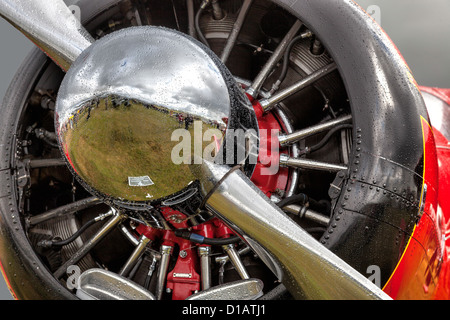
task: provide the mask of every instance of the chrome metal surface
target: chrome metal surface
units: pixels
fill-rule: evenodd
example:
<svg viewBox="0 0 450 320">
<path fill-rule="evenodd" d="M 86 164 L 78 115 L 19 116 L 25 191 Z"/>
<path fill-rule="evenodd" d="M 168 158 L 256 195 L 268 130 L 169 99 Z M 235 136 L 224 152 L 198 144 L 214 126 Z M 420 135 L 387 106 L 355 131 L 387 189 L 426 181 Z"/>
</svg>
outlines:
<svg viewBox="0 0 450 320">
<path fill-rule="evenodd" d="M 4 18 L 31 40 L 54 61 L 64 70 L 67 71 L 71 65 L 84 50 L 92 44 L 94 40 L 72 13 L 63 0 L 35 0 L 31 1 L 23 0 L 16 0 L 14 1 L 0 1 L 0 15 Z"/>
<path fill-rule="evenodd" d="M 64 159 L 58 158 L 56 159 L 37 159 L 29 160 L 29 164 L 30 168 L 44 168 L 60 166 L 64 166 L 65 164 Z"/>
<path fill-rule="evenodd" d="M 240 126 L 237 114 L 247 114 L 250 120 L 254 115 L 254 111 L 228 72 L 217 57 L 201 44 L 176 31 L 158 27 L 135 27 L 119 31 L 102 38 L 83 53 L 66 75 L 59 90 L 56 106 L 56 125 L 61 148 L 70 168 L 88 190 L 102 198 L 126 202 L 149 202 L 161 199 L 169 200 L 171 196 L 194 188 L 194 178 L 188 168 L 191 161 L 190 153 L 213 159 L 223 143 L 222 137 L 228 126 Z M 239 112 L 232 112 L 238 108 Z"/>
<path fill-rule="evenodd" d="M 287 134 L 279 134 L 278 138 L 281 146 L 286 146 L 299 141 L 315 134 L 329 130 L 338 125 L 346 123 L 351 123 L 352 115 L 342 116 L 342 117 L 313 126 L 300 130 Z"/>
<path fill-rule="evenodd" d="M 110 271 L 104 270 L 105 269 L 93 268 L 95 269 L 90 269 L 82 273 L 79 278 L 79 288 L 75 294 L 82 300 L 155 300 L 153 294 L 135 283 Z"/>
<path fill-rule="evenodd" d="M 279 118 L 280 121 L 283 128 L 288 135 L 294 133 L 294 129 L 290 119 L 282 108 L 278 108 L 274 110 Z M 293 169 L 291 174 L 288 188 L 285 196 L 290 196 L 294 194 L 297 188 L 299 177 L 298 170 Z M 299 147 L 297 143 L 293 143 L 289 146 L 291 147 L 291 152 L 293 157 L 297 157 L 300 156 L 300 151 Z M 241 78 L 235 77 L 236 81 L 245 88 L 249 88 L 251 82 L 247 80 Z M 271 95 L 267 92 L 261 90 L 259 94 L 264 99 L 268 98 Z M 284 136 L 284 134 L 280 134 L 279 136 Z"/>
<path fill-rule="evenodd" d="M 275 111 L 281 121 L 283 127 L 287 134 L 293 134 L 294 130 L 291 122 L 282 108 L 277 108 Z M 297 169 L 293 169 L 290 178 L 289 186 L 286 193 L 286 197 L 292 196 L 296 191 L 299 179 L 299 173 Z M 291 153 L 293 157 L 300 157 L 300 151 L 298 143 L 293 143 L 291 146 Z"/>
<path fill-rule="evenodd" d="M 119 224 L 120 224 L 125 217 L 122 213 L 119 212 L 114 209 L 112 209 L 114 212 L 114 216 L 109 219 L 103 227 L 99 230 L 72 256 L 62 265 L 54 272 L 54 277 L 58 279 L 62 277 L 67 271 L 67 268 L 71 265 L 75 265 L 79 261 L 93 248 L 110 232 Z"/>
<path fill-rule="evenodd" d="M 120 228 L 120 230 L 123 234 L 129 241 L 132 245 L 137 246 L 139 245 L 139 239 L 136 238 L 124 224 L 121 224 L 119 228 Z"/>
<path fill-rule="evenodd" d="M 202 290 L 210 289 L 211 285 L 211 256 L 210 258 L 211 251 L 211 247 L 209 246 L 199 246 L 198 249 L 198 254 L 200 258 L 201 280 L 202 286 Z"/>
<path fill-rule="evenodd" d="M 73 132 L 78 131 L 85 138 L 84 145 L 78 145 L 81 147 L 71 149 L 74 145 L 73 141 L 66 143 L 62 146 L 63 150 L 67 151 L 65 155 L 75 174 L 98 171 L 106 183 L 102 184 L 94 177 L 88 177 L 96 183 L 85 182 L 90 186 L 97 189 L 102 195 L 116 199 L 128 201 L 146 201 L 150 199 L 156 199 L 165 198 L 161 202 L 162 205 L 178 204 L 178 200 L 186 198 L 180 196 L 179 190 L 182 196 L 191 195 L 189 192 L 184 193 L 184 188 L 189 188 L 192 186 L 191 182 L 199 176 L 192 174 L 183 165 L 182 170 L 178 170 L 177 176 L 187 180 L 173 182 L 173 176 L 161 176 L 161 180 L 165 185 L 169 185 L 169 189 L 159 190 L 160 194 L 156 194 L 149 192 L 138 195 L 120 191 L 114 194 L 111 189 L 107 189 L 112 185 L 110 182 L 117 180 L 110 175 L 117 172 L 121 174 L 130 168 L 134 161 L 142 163 L 149 162 L 157 163 L 160 169 L 166 170 L 163 160 L 167 160 L 168 153 L 163 153 L 170 149 L 165 140 L 158 138 L 156 134 L 152 134 L 152 141 L 144 139 L 139 141 L 150 143 L 152 151 L 157 155 L 156 159 L 148 157 L 149 153 L 136 142 L 137 133 L 140 128 L 129 120 L 133 118 L 128 113 L 126 117 L 124 111 L 132 109 L 133 112 L 139 109 L 134 115 L 138 118 L 137 123 L 142 124 L 145 120 L 144 114 L 150 109 L 159 115 L 152 117 L 150 124 L 158 134 L 168 127 L 166 121 L 170 121 L 175 120 L 167 116 L 167 113 L 176 112 L 180 112 L 178 105 L 175 108 L 171 100 L 167 106 L 157 99 L 173 100 L 177 102 L 182 101 L 182 106 L 179 108 L 186 108 L 186 101 L 193 102 L 187 98 L 199 98 L 197 95 L 193 97 L 188 94 L 176 96 L 164 96 L 166 90 L 173 90 L 187 87 L 188 80 L 179 82 L 179 74 L 170 74 L 170 77 L 163 77 L 165 73 L 169 73 L 181 70 L 188 64 L 192 62 L 191 59 L 196 62 L 196 49 L 198 49 L 199 55 L 204 55 L 204 60 L 198 59 L 199 63 L 211 59 L 213 72 L 220 73 L 219 82 L 223 80 L 224 88 L 220 93 L 226 92 L 229 99 L 228 108 L 235 100 L 234 93 L 229 92 L 231 88 L 235 89 L 224 76 L 221 67 L 209 53 L 210 52 L 200 46 L 193 50 L 190 45 L 195 46 L 195 42 L 187 42 L 179 39 L 184 39 L 181 35 L 172 33 L 170 37 L 170 44 L 164 39 L 160 41 L 154 47 L 147 45 L 155 39 L 147 36 L 146 31 L 139 34 L 132 34 L 130 41 L 125 36 L 121 38 L 115 34 L 111 35 L 108 41 L 112 41 L 107 45 L 104 45 L 104 50 L 97 46 L 84 56 L 80 63 L 85 64 L 92 62 L 96 64 L 95 67 L 83 65 L 79 68 L 72 84 L 83 83 L 84 87 L 74 94 L 79 94 L 72 101 L 80 104 L 70 106 L 71 110 L 66 125 L 66 130 L 68 125 Z M 318 243 L 313 241 L 313 239 L 302 233 L 300 228 L 281 214 L 281 210 L 277 210 L 276 206 L 270 203 L 258 189 L 249 182 L 243 174 L 235 172 L 226 179 L 208 200 L 208 207 L 216 212 L 219 216 L 224 217 L 226 221 L 236 229 L 240 231 L 247 242 L 252 248 L 270 267 L 288 286 L 291 291 L 296 297 L 321 298 L 325 297 L 338 299 L 347 298 L 364 298 L 368 297 L 385 298 L 382 294 L 372 288 L 355 274 L 353 270 L 332 255 Z M 318 73 L 305 78 L 294 85 L 272 97 L 263 95 L 260 91 L 258 96 L 264 98 L 261 105 L 265 106 L 265 111 L 269 110 L 279 102 L 288 96 L 309 85 L 314 81 L 321 78 L 324 74 Z M 111 230 L 121 222 L 120 217 L 116 216 L 103 228 L 84 246 L 68 261 L 75 263 Z M 298 147 L 295 143 L 292 145 L 288 144 L 291 147 L 290 154 L 293 158 L 285 160 L 284 164 L 304 168 L 324 170 L 330 169 L 330 165 L 318 162 L 302 162 L 302 159 L 297 159 Z M 100 119 L 105 120 L 107 111 L 112 111 L 116 113 L 120 119 L 115 125 L 111 125 L 108 118 L 108 123 L 98 126 L 94 125 L 91 131 L 78 127 L 81 123 L 78 117 L 84 111 L 88 112 L 84 114 L 86 122 L 92 123 L 96 116 Z M 282 45 L 276 50 L 278 50 L 264 67 L 263 71 L 260 73 L 259 78 L 254 84 L 257 86 L 259 91 L 264 81 L 270 73 L 276 68 L 275 65 L 279 60 L 280 54 L 286 46 L 287 41 L 283 41 Z M 55 53 L 52 50 L 53 43 L 59 40 L 44 38 L 42 47 L 45 52 L 45 46 L 50 46 L 50 53 L 56 61 L 66 69 L 71 65 L 74 59 L 70 57 L 62 58 L 58 56 L 64 49 L 54 49 Z M 124 225 L 122 230 L 132 242 L 138 246 L 120 273 L 126 274 L 129 266 L 133 264 L 143 248 L 143 242 L 134 242 L 136 239 Z M 377 86 L 373 85 L 365 86 L 370 89 L 379 87 L 387 90 L 381 92 L 385 92 L 388 99 L 384 99 L 389 103 L 383 103 L 391 106 L 396 104 L 391 102 L 399 101 L 402 99 L 395 99 L 398 91 L 390 89 L 390 84 L 385 81 L 380 81 Z M 140 188 L 140 191 L 155 184 L 153 175 L 143 175 L 139 173 L 130 177 L 136 179 L 134 188 Z M 211 190 L 211 186 L 216 184 L 223 175 L 226 169 L 214 171 L 214 175 L 209 175 L 207 179 L 201 181 L 204 193 Z M 95 161 L 98 155 L 102 156 L 106 154 L 111 157 L 111 167 L 107 167 L 107 175 L 96 165 Z M 220 288 L 215 288 L 204 293 L 203 297 L 209 298 L 214 295 L 221 294 L 220 298 L 223 299 L 229 293 L 229 289 L 234 287 L 230 285 Z M 90 152 L 89 148 L 83 148 L 94 141 L 98 137 L 107 150 L 106 153 L 101 152 L 97 154 Z M 119 164 L 117 159 L 130 152 L 135 151 L 132 146 L 133 142 L 137 145 L 136 150 L 144 150 L 145 158 L 139 158 L 140 155 L 138 151 L 130 157 L 131 161 Z M 241 41 L 238 46 L 260 46 L 261 53 L 267 54 L 272 52 L 262 46 L 262 42 L 255 42 L 257 38 Z M 209 261 L 206 260 L 206 255 L 199 254 L 201 257 L 203 289 L 209 287 L 210 280 L 203 282 L 203 274 L 208 273 Z M 189 13 L 190 35 L 195 35 L 193 24 L 194 20 L 193 14 L 194 0 L 188 0 Z M 54 159 L 41 161 L 38 158 L 34 163 L 36 167 L 42 167 L 61 163 L 58 159 Z M 222 102 L 221 96 L 214 95 L 215 101 L 211 102 L 212 98 L 207 104 L 200 107 L 209 112 L 214 109 L 215 104 Z M 26 3 L 24 10 L 38 6 L 41 7 L 55 3 L 50 1 L 37 0 L 32 4 Z M 238 286 L 240 293 L 235 293 L 229 298 L 238 299 L 248 296 L 248 291 L 246 292 L 241 285 L 245 282 L 240 282 Z M 167 266 L 159 270 L 166 270 L 158 275 L 159 289 L 164 289 L 164 281 L 167 275 Z M 179 64 L 169 65 L 165 65 L 166 61 L 174 61 L 177 54 L 185 54 L 187 58 Z M 285 194 L 288 196 L 293 194 L 293 188 L 298 183 L 297 171 L 293 170 L 295 174 L 292 174 L 291 185 L 289 192 Z M 333 52 L 333 56 L 344 59 L 340 57 L 351 57 L 350 62 L 353 67 L 353 60 L 365 55 L 339 54 Z M 312 24 L 315 30 L 323 29 L 323 25 L 333 26 L 338 25 L 343 19 L 338 19 L 339 23 L 323 24 Z M 304 212 L 293 204 L 289 208 L 292 212 L 306 216 L 308 212 Z M 162 259 L 161 263 L 162 267 L 168 265 L 170 251 L 164 251 L 163 256 L 166 260 Z M 49 215 L 33 216 L 32 218 L 46 219 L 56 217 L 55 210 Z M 215 18 L 220 18 L 220 14 L 214 4 L 218 4 L 218 0 L 213 0 L 214 14 Z M 110 57 L 115 54 L 116 60 L 116 65 L 109 65 L 106 63 Z M 123 131 L 117 130 L 121 123 L 132 124 L 125 129 L 132 129 Z M 192 80 L 192 76 L 198 76 L 197 72 L 202 73 L 194 67 L 195 72 L 188 72 L 190 77 L 182 78 Z M 141 55 L 134 60 L 130 59 L 130 52 L 137 49 L 136 55 Z M 377 77 L 382 79 L 384 68 L 375 68 L 377 71 Z M 0 9 L 0 12 L 5 12 L 5 7 L 9 5 L 11 1 L 6 0 Z M 317 218 L 316 222 L 325 224 L 325 220 L 314 214 L 310 217 Z M 233 35 L 227 45 L 230 52 L 234 45 Z M 205 119 L 201 119 L 202 125 L 201 135 L 203 135 L 203 126 L 205 123 L 209 124 L 210 117 Z M 346 48 L 350 48 L 347 53 L 354 51 L 355 47 L 347 46 L 341 46 L 340 52 Z M 156 48 L 157 46 L 165 49 L 155 52 L 147 52 L 148 49 Z M 120 283 L 125 285 L 129 284 L 124 280 L 123 282 L 118 277 L 114 276 L 112 281 L 116 280 Z M 351 86 L 348 87 L 351 98 L 357 96 Z M 156 89 L 161 89 L 154 95 L 149 94 L 147 89 Z M 59 28 L 65 28 L 66 24 L 72 20 L 57 22 L 60 23 Z M 178 25 L 177 13 L 174 5 L 172 2 L 173 14 Z M 197 83 L 204 84 L 200 81 L 192 81 L 191 86 L 198 90 Z M 289 134 L 293 133 L 293 126 L 290 127 L 286 126 L 285 131 Z M 309 120 L 309 117 L 303 115 L 302 111 L 294 115 Z M 230 124 L 229 118 L 220 118 L 226 126 Z M 87 161 L 80 165 L 80 156 L 87 156 Z M 306 70 L 295 64 L 295 71 L 304 71 Z M 82 46 L 78 46 L 72 56 L 74 57 L 78 54 L 77 50 L 81 50 Z M 104 79 L 105 74 L 108 78 L 112 82 L 101 83 Z M 220 257 L 221 261 L 234 260 L 228 256 L 225 258 Z M 183 47 L 177 47 L 172 44 L 180 41 Z M 136 8 L 133 13 L 138 15 L 136 18 L 140 23 L 139 14 Z M 354 103 L 353 98 L 352 102 L 357 109 L 363 103 Z M 23 5 L 26 1 L 18 0 L 15 4 Z M 145 80 L 137 81 L 140 75 L 146 76 Z M 156 265 L 156 258 L 153 256 L 152 268 Z M 61 14 L 59 11 L 59 17 L 64 19 L 67 13 Z M 70 37 L 63 39 L 65 43 L 72 41 Z M 135 62 L 135 66 L 124 72 L 133 62 Z M 100 290 L 107 288 L 107 285 L 99 285 Z M 281 2 L 287 7 L 289 1 L 283 0 Z M 319 16 L 323 17 L 322 13 L 326 10 L 318 10 Z M 310 1 L 298 1 L 297 3 L 314 3 Z M 100 84 L 106 86 L 105 90 L 95 84 Z M 157 172 L 156 167 L 153 167 L 148 171 Z M 70 151 L 76 150 L 80 154 L 71 154 Z M 311 12 L 306 12 L 303 17 L 307 18 Z M 356 78 L 351 75 L 346 75 L 351 80 Z M 88 101 L 82 94 L 88 93 Z M 123 149 L 116 147 L 119 141 Z M 95 146 L 90 150 L 102 150 Z M 75 30 L 68 28 L 66 31 L 70 33 Z M 372 94 L 372 100 L 377 97 L 377 94 Z M 355 115 L 361 115 L 363 112 L 354 112 Z M 247 0 L 242 0 L 243 4 L 251 2 Z M 198 107 L 198 101 L 194 101 L 194 106 Z M 340 61 L 339 65 L 342 66 L 346 61 Z M 358 81 L 355 82 L 353 87 L 358 87 Z M 112 139 L 105 139 L 103 135 L 109 136 Z M 226 29 L 220 35 L 227 35 Z M 330 32 L 324 32 L 324 36 L 330 35 Z M 67 136 L 67 140 L 63 142 L 69 142 L 71 137 Z M 109 161 L 102 161 L 105 159 L 99 159 L 102 164 Z M 243 26 L 238 23 L 236 30 Z M 25 25 L 27 21 L 21 21 L 21 25 Z M 144 71 L 156 71 L 148 73 L 144 75 Z M 287 108 L 288 112 L 294 110 L 294 108 Z M 62 270 L 62 268 L 57 271 L 56 277 Z M 379 61 L 387 62 L 387 59 L 380 59 Z M 204 81 L 209 89 L 210 83 Z M 20 10 L 12 14 L 21 14 Z M 61 126 L 57 130 L 62 134 Z M 152 65 L 153 69 L 148 68 L 148 64 Z M 295 58 L 301 60 L 301 56 L 299 55 Z M 89 43 L 92 40 L 88 37 L 86 37 Z M 134 133 L 131 136 L 126 134 L 130 132 Z M 102 15 L 107 16 L 106 12 L 102 12 Z M 372 65 L 380 66 L 379 62 Z M 369 126 L 376 122 L 370 121 Z M 45 14 L 39 17 L 45 19 Z M 115 289 L 108 287 L 107 291 Z M 32 32 L 24 31 L 27 35 Z M 328 38 L 327 44 L 332 43 Z M 357 34 L 354 29 L 352 35 Z M 407 112 L 414 116 L 414 112 Z M 110 243 L 114 247 L 117 243 Z M 376 57 L 373 51 L 371 56 Z M 115 150 L 116 153 L 107 153 Z M 177 193 L 176 198 L 171 196 Z M 314 1 L 320 3 L 327 1 Z M 407 103 L 398 105 L 411 105 Z M 161 35 L 168 30 L 156 35 Z M 151 268 L 150 275 L 154 272 Z M 340 10 L 345 8 L 341 5 Z M 61 208 L 59 208 L 58 215 L 61 211 Z M 122 25 L 119 27 L 126 27 L 126 25 Z M 159 68 L 153 66 L 158 64 Z M 128 179 L 128 183 L 130 186 L 130 179 Z M 252 63 L 255 61 L 252 56 Z M 394 77 L 401 80 L 401 77 Z M 74 89 L 71 86 L 68 90 Z M 280 112 L 279 109 L 273 112 Z M 346 169 L 343 166 L 339 169 Z M 139 221 L 136 218 L 133 222 Z M 354 15 L 358 19 L 361 17 Z M 107 31 L 112 31 L 112 27 Z M 99 64 L 102 68 L 97 68 Z M 352 84 L 352 80 L 347 83 Z M 364 82 L 359 82 L 364 86 Z M 159 88 L 164 86 L 164 90 Z M 105 110 L 100 110 L 103 106 Z M 229 114 L 228 110 L 224 114 Z M 145 130 L 149 128 L 143 126 Z M 160 152 L 160 147 L 164 150 Z M 115 24 L 118 20 L 111 23 Z M 106 30 L 97 30 L 102 32 Z M 75 33 L 75 39 L 78 39 Z M 245 103 L 241 106 L 247 106 Z M 405 117 L 396 117 L 402 119 Z M 375 126 L 378 128 L 384 126 Z M 384 135 L 379 134 L 381 138 Z M 373 139 L 367 139 L 369 142 Z M 260 293 L 261 289 L 256 291 Z M 242 14 L 243 8 L 240 9 Z M 59 35 L 60 31 L 55 34 Z M 94 53 L 98 49 L 98 53 Z M 255 55 L 259 53 L 255 51 Z M 60 58 L 62 62 L 58 62 Z M 296 125 L 294 117 L 292 117 Z M 34 164 L 30 164 L 32 168 Z M 282 194 L 280 191 L 280 199 Z M 100 265 L 100 261 L 96 262 Z M 227 292 L 223 291 L 227 288 Z M 131 11 L 126 14 L 131 14 Z M 340 40 L 340 37 L 335 38 Z M 316 68 L 311 69 L 316 71 Z M 181 124 L 177 123 L 178 127 Z M 174 140 L 170 139 L 171 143 Z M 127 85 L 132 82 L 130 86 Z M 142 91 L 144 93 L 141 97 Z M 220 111 L 223 110 L 221 106 Z M 283 120 L 280 122 L 287 122 Z M 223 132 L 225 129 L 219 131 Z M 131 227 L 136 226 L 132 224 Z M 127 177 L 130 178 L 128 173 Z M 83 31 L 82 29 L 77 31 Z M 341 32 L 340 34 L 346 34 Z M 93 57 L 96 57 L 96 61 Z M 148 183 L 148 185 L 142 185 Z M 351 3 L 351 1 L 346 2 Z"/>
<path fill-rule="evenodd" d="M 161 300 L 163 294 L 164 286 L 166 279 L 167 274 L 170 260 L 170 257 L 172 253 L 173 247 L 171 246 L 162 245 L 161 248 L 161 257 L 159 266 L 157 274 L 157 282 L 155 292 L 155 296 L 157 300 Z"/>
<path fill-rule="evenodd" d="M 289 291 L 295 298 L 324 299 L 390 299 L 383 291 L 326 248 L 293 221 L 264 195 L 241 171 L 237 170 L 227 176 L 209 198 L 206 205 L 222 218 L 247 240 L 249 245 L 253 247 L 256 241 L 278 261 L 282 275 L 280 279 Z M 192 170 L 201 182 L 203 192 L 209 192 L 213 187 L 230 169 L 205 161 L 202 166 L 193 166 Z"/>
<path fill-rule="evenodd" d="M 258 279 L 246 279 L 244 280 L 240 280 L 221 285 L 215 286 L 207 290 L 202 291 L 187 298 L 186 300 L 238 300 L 255 300 L 263 295 L 263 282 Z"/>
<path fill-rule="evenodd" d="M 289 43 L 300 29 L 302 25 L 301 21 L 297 20 L 293 25 L 289 31 L 285 36 L 274 52 L 253 81 L 250 87 L 245 91 L 250 95 L 255 98 L 257 97 L 262 87 L 264 82 L 272 71 L 275 66 L 279 61 L 283 55 Z"/>
<path fill-rule="evenodd" d="M 253 0 L 244 0 L 243 4 L 241 8 L 238 16 L 234 24 L 224 49 L 223 50 L 221 55 L 221 59 L 223 63 L 226 63 L 231 52 L 236 42 L 239 35 L 241 29 L 243 25 L 248 12 L 251 6 Z M 213 4 L 214 6 L 214 2 L 213 0 Z"/>
<path fill-rule="evenodd" d="M 139 259 L 145 251 L 146 248 L 151 242 L 152 241 L 143 235 L 139 238 L 139 242 L 135 249 L 124 265 L 119 272 L 119 275 L 127 277 L 130 272 L 134 266 L 135 266 Z"/>
<path fill-rule="evenodd" d="M 211 1 L 212 13 L 215 20 L 219 20 L 223 19 L 225 14 L 223 10 L 222 10 L 220 5 L 219 0 L 213 0 Z"/>
<path fill-rule="evenodd" d="M 194 0 L 186 0 L 186 3 L 188 15 L 188 33 L 191 37 L 196 38 L 195 23 Z"/>
<path fill-rule="evenodd" d="M 328 226 L 330 219 L 329 217 L 308 208 L 298 205 L 293 204 L 285 206 L 284 205 L 283 210 L 286 212 L 291 213 L 307 220 L 316 222 L 317 223 L 323 226 Z"/>
<path fill-rule="evenodd" d="M 329 74 L 337 69 L 337 66 L 334 62 L 316 71 L 294 84 L 278 92 L 272 96 L 266 99 L 261 100 L 260 103 L 264 111 L 268 111 L 272 109 L 275 105 L 297 92 L 302 90 L 325 76 Z"/>
<path fill-rule="evenodd" d="M 347 170 L 348 167 L 344 165 L 335 164 L 323 162 L 318 161 L 309 159 L 301 158 L 293 158 L 286 154 L 280 154 L 280 166 L 292 167 L 297 168 L 316 170 L 320 170 L 332 172 L 338 172 L 342 170 Z"/>
<path fill-rule="evenodd" d="M 56 208 L 35 216 L 32 216 L 27 219 L 27 223 L 31 226 L 59 217 L 63 215 L 73 214 L 77 211 L 102 203 L 102 201 L 96 197 L 89 197 L 67 205 Z"/>
<path fill-rule="evenodd" d="M 215 262 L 218 263 L 227 263 L 230 259 L 228 254 L 224 254 L 226 255 L 216 256 L 214 259 Z M 251 252 L 251 248 L 249 246 L 245 246 L 245 247 L 239 250 L 238 252 L 239 256 L 247 254 L 250 252 Z"/>
<path fill-rule="evenodd" d="M 229 245 L 223 246 L 224 251 L 228 254 L 229 258 L 238 274 L 243 279 L 249 279 L 250 277 L 241 259 L 240 258 L 239 254 L 235 248 L 233 244 Z"/>
</svg>

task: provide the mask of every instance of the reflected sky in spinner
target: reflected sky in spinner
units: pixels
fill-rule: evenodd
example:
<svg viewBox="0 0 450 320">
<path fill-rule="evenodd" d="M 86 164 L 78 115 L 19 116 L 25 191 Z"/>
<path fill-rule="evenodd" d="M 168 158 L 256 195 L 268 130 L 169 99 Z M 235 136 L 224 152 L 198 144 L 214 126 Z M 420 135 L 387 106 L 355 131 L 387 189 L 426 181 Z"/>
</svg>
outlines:
<svg viewBox="0 0 450 320">
<path fill-rule="evenodd" d="M 59 140 L 67 160 L 75 173 L 94 193 L 125 201 L 151 201 L 169 196 L 186 188 L 194 179 L 187 164 L 175 165 L 171 159 L 171 152 L 177 142 L 171 141 L 172 132 L 181 127 L 192 131 L 192 121 L 202 121 L 202 131 L 214 128 L 225 131 L 231 111 L 229 83 L 225 81 L 219 61 L 214 59 L 203 47 L 180 33 L 160 27 L 138 27 L 116 32 L 101 39 L 81 54 L 64 79 L 59 92 L 56 108 L 56 124 Z"/>
</svg>

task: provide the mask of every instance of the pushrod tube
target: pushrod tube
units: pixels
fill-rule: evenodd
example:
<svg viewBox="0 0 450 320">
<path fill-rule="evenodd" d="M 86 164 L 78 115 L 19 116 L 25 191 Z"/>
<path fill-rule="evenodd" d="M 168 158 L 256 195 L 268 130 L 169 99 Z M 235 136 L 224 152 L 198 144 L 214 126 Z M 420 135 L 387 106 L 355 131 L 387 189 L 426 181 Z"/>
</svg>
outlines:
<svg viewBox="0 0 450 320">
<path fill-rule="evenodd" d="M 347 115 L 324 123 L 319 124 L 300 130 L 287 134 L 280 134 L 278 138 L 281 146 L 286 146 L 292 144 L 315 134 L 323 132 L 332 129 L 336 126 L 347 123 L 351 123 L 352 117 L 351 115 Z"/>
<path fill-rule="evenodd" d="M 291 40 L 293 39 L 296 34 L 300 29 L 302 25 L 301 21 L 297 20 L 288 32 L 275 50 L 274 52 L 253 81 L 251 85 L 247 90 L 248 94 L 255 98 L 257 97 L 265 80 L 266 80 L 270 73 L 282 57 Z"/>
</svg>

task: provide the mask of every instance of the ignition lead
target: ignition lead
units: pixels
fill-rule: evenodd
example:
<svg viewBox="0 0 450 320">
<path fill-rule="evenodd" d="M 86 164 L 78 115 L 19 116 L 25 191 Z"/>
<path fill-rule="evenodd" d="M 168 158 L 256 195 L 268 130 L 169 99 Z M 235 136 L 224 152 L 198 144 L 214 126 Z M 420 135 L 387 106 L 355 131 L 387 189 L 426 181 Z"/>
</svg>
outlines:
<svg viewBox="0 0 450 320">
<path fill-rule="evenodd" d="M 199 244 L 216 245 L 224 245 L 233 244 L 240 241 L 240 237 L 236 236 L 234 236 L 227 238 L 208 238 L 195 233 L 190 232 L 185 230 L 175 230 L 174 233 L 176 236 Z"/>
</svg>

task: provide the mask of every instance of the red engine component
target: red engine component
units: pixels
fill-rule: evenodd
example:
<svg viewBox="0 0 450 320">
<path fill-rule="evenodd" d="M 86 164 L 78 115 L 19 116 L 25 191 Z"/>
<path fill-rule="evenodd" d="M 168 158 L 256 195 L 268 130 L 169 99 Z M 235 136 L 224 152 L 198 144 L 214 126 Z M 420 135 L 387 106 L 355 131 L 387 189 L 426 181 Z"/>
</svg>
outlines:
<svg viewBox="0 0 450 320">
<path fill-rule="evenodd" d="M 162 245 L 174 248 L 177 244 L 179 252 L 176 263 L 172 270 L 168 273 L 167 278 L 166 288 L 171 290 L 173 300 L 183 300 L 201 289 L 201 278 L 199 264 L 199 260 L 197 250 L 199 246 L 208 246 L 204 244 L 194 244 L 190 241 L 176 236 L 173 231 L 156 229 L 142 224 L 135 229 L 139 234 L 144 235 L 153 241 L 159 241 Z M 192 231 L 207 238 L 226 238 L 234 235 L 233 231 L 221 221 L 218 219 L 212 219 L 212 220 L 192 228 Z M 181 212 L 166 208 L 165 212 L 169 212 L 170 215 L 176 215 L 180 217 L 184 216 Z M 179 225 L 179 222 L 173 222 L 172 225 Z"/>
<path fill-rule="evenodd" d="M 201 280 L 198 263 L 198 259 L 195 248 L 189 240 L 187 240 L 180 238 L 174 236 L 173 232 L 167 232 L 166 234 L 171 239 L 164 239 L 165 246 L 169 244 L 167 242 L 176 243 L 179 247 L 179 252 L 177 261 L 173 269 L 168 273 L 166 288 L 172 291 L 172 300 L 182 300 L 188 297 L 200 289 L 200 284 Z"/>
<path fill-rule="evenodd" d="M 176 236 L 173 231 L 156 229 L 140 224 L 135 230 L 140 234 L 144 235 L 153 241 L 160 241 L 163 246 L 178 247 L 178 256 L 174 267 L 167 273 L 166 288 L 171 291 L 173 300 L 183 300 L 201 289 L 201 278 L 198 253 L 198 246 L 208 246 L 204 244 L 194 244 L 190 241 Z M 257 115 L 260 133 L 258 162 L 251 179 L 257 187 L 269 197 L 280 190 L 285 190 L 288 183 L 289 168 L 279 168 L 280 152 L 284 151 L 279 149 L 278 134 L 282 129 L 279 122 L 273 113 L 263 113 L 258 101 L 254 99 L 252 103 Z M 226 238 L 234 235 L 233 231 L 219 219 L 215 218 L 207 222 L 191 228 L 192 231 L 207 238 Z M 166 220 L 176 229 L 183 229 L 188 228 L 186 215 L 169 207 L 163 207 L 161 212 Z"/>
<path fill-rule="evenodd" d="M 286 149 L 281 149 L 278 140 L 278 134 L 282 129 L 279 122 L 274 114 L 270 112 L 266 113 L 263 112 L 258 100 L 255 100 L 249 96 L 251 100 L 257 117 L 260 134 L 260 139 L 258 161 L 251 179 L 255 184 L 259 188 L 269 197 L 275 192 L 279 190 L 285 190 L 288 184 L 289 172 L 289 168 L 280 168 L 279 165 L 280 153 L 285 152 L 286 154 Z"/>
</svg>

